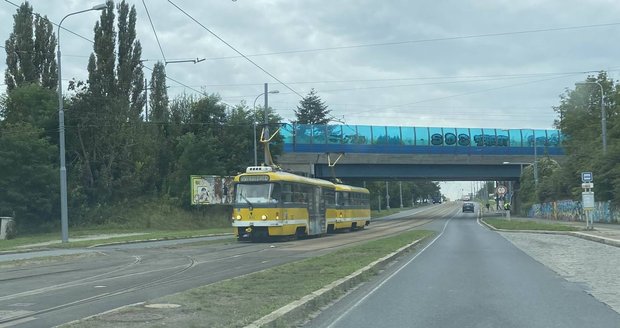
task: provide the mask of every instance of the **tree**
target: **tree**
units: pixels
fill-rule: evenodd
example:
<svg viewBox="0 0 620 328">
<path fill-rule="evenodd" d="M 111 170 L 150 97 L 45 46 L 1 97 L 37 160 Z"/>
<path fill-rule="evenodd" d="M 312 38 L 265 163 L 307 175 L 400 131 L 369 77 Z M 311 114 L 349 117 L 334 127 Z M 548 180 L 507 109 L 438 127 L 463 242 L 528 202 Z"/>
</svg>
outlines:
<svg viewBox="0 0 620 328">
<path fill-rule="evenodd" d="M 9 214 L 15 213 L 20 230 L 32 231 L 44 224 L 54 224 L 50 221 L 58 217 L 58 180 L 56 163 L 58 151 L 56 147 L 48 142 L 46 138 L 42 138 L 42 129 L 35 128 L 29 123 L 11 123 L 1 122 L 0 127 L 0 210 Z"/>
<path fill-rule="evenodd" d="M 567 90 L 560 98 L 560 105 L 554 108 L 559 115 L 556 125 L 561 131 L 563 135 L 563 146 L 567 155 L 566 163 L 563 164 L 563 170 L 569 170 L 556 176 L 563 178 L 562 184 L 567 186 L 570 190 L 580 187 L 580 172 L 591 171 L 596 178 L 595 191 L 598 200 L 620 202 L 620 199 L 615 192 L 615 181 L 620 179 L 620 163 L 611 160 L 618 156 L 620 136 L 615 130 L 618 126 L 618 110 L 616 102 L 620 93 L 620 87 L 607 77 L 606 72 L 600 72 L 596 77 L 592 76 L 586 79 L 587 84 L 578 84 L 574 90 Z M 602 86 L 604 95 L 603 104 L 605 108 L 609 134 L 607 138 L 608 148 L 607 156 L 603 154 L 602 145 L 601 122 L 601 90 L 597 84 Z"/>
<path fill-rule="evenodd" d="M 148 114 L 151 127 L 150 131 L 153 135 L 153 152 L 155 155 L 155 163 L 158 175 L 154 176 L 156 189 L 161 192 L 164 188 L 165 183 L 171 171 L 172 163 L 174 162 L 173 155 L 173 141 L 170 137 L 170 116 L 169 103 L 166 86 L 165 66 L 162 62 L 157 62 L 154 67 L 150 84 L 150 98 L 151 110 Z"/>
<path fill-rule="evenodd" d="M 150 134 L 142 124 L 141 113 L 144 103 L 144 79 L 140 62 L 141 47 L 136 38 L 135 28 L 136 16 L 135 8 L 123 1 L 117 6 L 118 18 L 118 34 L 114 27 L 115 16 L 113 2 L 109 0 L 94 28 L 94 51 L 89 58 L 87 83 L 82 85 L 70 103 L 71 107 L 67 112 L 67 117 L 72 127 L 69 153 L 75 157 L 71 161 L 76 167 L 74 179 L 76 188 L 81 188 L 88 201 L 104 203 L 133 197 L 153 190 L 153 175 L 157 174 L 154 168 L 154 157 L 149 146 L 153 142 Z M 73 85 L 80 87 L 80 83 Z"/>
<path fill-rule="evenodd" d="M 328 124 L 332 119 L 328 116 L 331 111 L 332 110 L 328 110 L 328 106 L 324 103 L 316 93 L 316 92 L 313 88 L 307 96 L 302 99 L 299 106 L 297 106 L 297 110 L 295 110 L 295 114 L 297 119 L 296 123 L 301 124 L 311 124 L 324 125 Z"/>
<path fill-rule="evenodd" d="M 155 123 L 166 123 L 170 121 L 169 101 L 167 93 L 166 78 L 165 66 L 162 62 L 157 62 L 154 67 L 153 70 L 150 83 L 150 105 L 151 109 L 148 120 Z M 161 124 L 165 127 L 167 125 Z"/>
<path fill-rule="evenodd" d="M 56 92 L 35 84 L 29 84 L 15 88 L 10 91 L 4 101 L 3 109 L 0 109 L 0 116 L 4 117 L 5 123 L 30 123 L 33 127 L 44 129 L 47 137 L 57 141 L 58 124 L 57 107 L 57 96 Z"/>
<path fill-rule="evenodd" d="M 5 73 L 5 82 L 9 91 L 26 84 L 35 83 L 52 90 L 56 88 L 57 80 L 57 68 L 54 53 L 56 42 L 52 25 L 46 17 L 38 16 L 33 20 L 33 7 L 26 1 L 18 8 L 14 17 L 13 31 L 5 43 L 7 67 Z"/>
</svg>

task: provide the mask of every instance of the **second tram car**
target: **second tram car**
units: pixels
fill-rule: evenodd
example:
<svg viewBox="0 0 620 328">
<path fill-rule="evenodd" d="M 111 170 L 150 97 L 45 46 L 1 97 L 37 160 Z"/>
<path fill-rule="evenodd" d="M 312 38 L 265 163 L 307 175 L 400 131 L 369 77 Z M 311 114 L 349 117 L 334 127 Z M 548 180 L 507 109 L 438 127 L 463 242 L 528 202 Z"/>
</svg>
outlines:
<svg viewBox="0 0 620 328">
<path fill-rule="evenodd" d="M 318 236 L 333 230 L 362 228 L 370 223 L 369 194 L 368 190 L 364 188 L 340 185 L 324 180 L 305 177 L 286 172 L 278 171 L 269 166 L 248 167 L 247 172 L 234 177 L 234 200 L 232 222 L 238 240 L 261 240 L 273 237 L 293 237 Z"/>
<path fill-rule="evenodd" d="M 362 229 L 370 223 L 370 202 L 368 189 L 346 185 L 336 184 L 336 203 L 335 214 L 328 210 L 328 231 L 345 230 L 351 230 Z"/>
</svg>

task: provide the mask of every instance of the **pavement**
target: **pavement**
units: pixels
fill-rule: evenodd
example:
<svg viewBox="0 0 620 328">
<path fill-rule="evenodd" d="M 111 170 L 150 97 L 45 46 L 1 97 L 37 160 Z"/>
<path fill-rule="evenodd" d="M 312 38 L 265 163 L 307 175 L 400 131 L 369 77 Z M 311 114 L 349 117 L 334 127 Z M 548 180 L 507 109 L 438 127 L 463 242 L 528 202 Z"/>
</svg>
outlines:
<svg viewBox="0 0 620 328">
<path fill-rule="evenodd" d="M 565 221 L 544 219 L 513 216 L 511 220 L 532 221 L 550 224 L 561 224 L 581 229 L 584 229 L 583 231 L 569 231 L 565 232 L 551 231 L 542 231 L 538 230 L 534 231 L 519 231 L 521 232 L 549 234 L 559 234 L 572 236 L 588 240 L 613 246 L 620 247 L 620 224 L 597 223 L 595 222 L 592 230 L 584 230 L 586 228 L 585 222 L 573 221 Z M 497 217 L 504 214 L 501 212 L 496 212 L 484 213 L 480 213 L 482 218 L 487 217 Z M 488 225 L 486 226 L 493 230 L 509 232 L 516 232 L 513 230 L 506 230 L 496 229 Z"/>
</svg>

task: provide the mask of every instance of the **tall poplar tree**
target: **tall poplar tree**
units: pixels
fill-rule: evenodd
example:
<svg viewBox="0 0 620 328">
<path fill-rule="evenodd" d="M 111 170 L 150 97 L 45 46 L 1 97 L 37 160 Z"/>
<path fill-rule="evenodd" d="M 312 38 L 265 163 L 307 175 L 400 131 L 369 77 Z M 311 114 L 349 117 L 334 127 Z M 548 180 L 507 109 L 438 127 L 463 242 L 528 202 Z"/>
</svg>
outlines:
<svg viewBox="0 0 620 328">
<path fill-rule="evenodd" d="M 88 67 L 88 81 L 84 88 L 74 97 L 72 118 L 75 128 L 72 145 L 75 149 L 77 173 L 74 178 L 82 184 L 82 190 L 90 201 L 105 202 L 123 199 L 141 194 L 147 189 L 152 189 L 153 157 L 149 152 L 148 141 L 149 135 L 143 125 L 141 114 L 145 102 L 144 87 L 144 77 L 141 64 L 141 45 L 137 39 L 135 27 L 137 11 L 124 0 L 116 6 L 116 17 L 114 1 L 108 1 L 106 9 L 102 11 L 99 21 L 95 24 L 93 52 L 90 57 Z"/>
<path fill-rule="evenodd" d="M 167 94 L 165 65 L 161 62 L 157 62 L 154 66 L 150 82 L 150 95 L 149 97 L 151 110 L 148 114 L 149 120 L 153 127 L 149 130 L 153 135 L 153 152 L 155 155 L 155 164 L 158 173 L 154 178 L 155 185 L 158 191 L 164 191 L 168 176 L 172 169 L 174 144 L 173 135 L 171 137 L 169 99 Z"/>
<path fill-rule="evenodd" d="M 9 91 L 26 84 L 38 84 L 49 89 L 55 89 L 57 81 L 57 68 L 54 54 L 56 43 L 56 38 L 54 34 L 52 25 L 46 17 L 42 17 L 37 15 L 35 20 L 32 7 L 28 2 L 24 2 L 17 10 L 13 16 L 14 20 L 13 30 L 9 37 L 5 42 L 6 58 L 5 82 Z"/>
</svg>

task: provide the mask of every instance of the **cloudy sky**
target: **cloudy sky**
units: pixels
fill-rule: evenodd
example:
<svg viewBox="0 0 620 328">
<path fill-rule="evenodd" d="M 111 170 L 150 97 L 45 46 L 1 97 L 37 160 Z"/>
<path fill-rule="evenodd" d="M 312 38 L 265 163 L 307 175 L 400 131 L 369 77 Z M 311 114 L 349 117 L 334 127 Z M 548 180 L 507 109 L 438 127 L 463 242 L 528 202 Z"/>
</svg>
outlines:
<svg viewBox="0 0 620 328">
<path fill-rule="evenodd" d="M 294 118 L 293 109 L 313 87 L 332 111 L 333 116 L 348 124 L 552 129 L 555 114 L 551 107 L 558 104 L 560 94 L 593 72 L 606 69 L 614 80 L 618 78 L 620 50 L 620 0 L 452 0 L 430 1 L 388 0 L 383 1 L 287 0 L 131 0 L 138 13 L 137 29 L 147 68 L 159 60 L 175 61 L 200 58 L 205 60 L 198 63 L 168 63 L 167 68 L 170 95 L 203 91 L 219 94 L 229 105 L 244 101 L 251 107 L 267 81 L 270 89 L 280 92 L 269 96 L 269 103 L 286 121 Z M 85 79 L 87 59 L 92 49 L 92 28 L 100 13 L 88 12 L 67 18 L 63 26 L 88 40 L 63 31 L 61 36 L 63 57 L 63 79 Z M 101 2 L 77 0 L 31 0 L 34 10 L 57 23 L 68 13 L 91 7 Z M 0 2 L 0 35 L 5 41 L 11 31 L 16 0 Z M 6 55 L 3 50 L 0 55 L 0 68 L 4 72 Z M 210 31 L 250 59 L 243 58 Z M 161 50 L 155 37 L 153 27 L 159 39 Z"/>
</svg>

